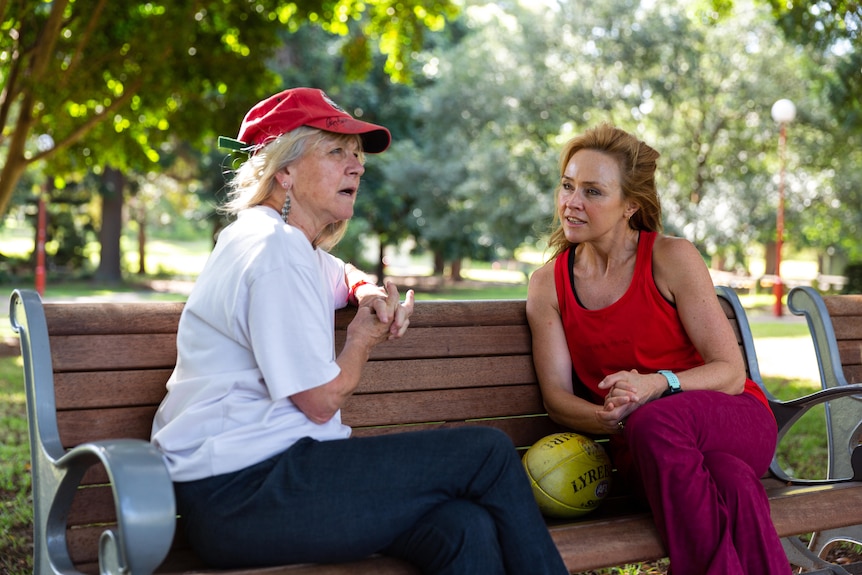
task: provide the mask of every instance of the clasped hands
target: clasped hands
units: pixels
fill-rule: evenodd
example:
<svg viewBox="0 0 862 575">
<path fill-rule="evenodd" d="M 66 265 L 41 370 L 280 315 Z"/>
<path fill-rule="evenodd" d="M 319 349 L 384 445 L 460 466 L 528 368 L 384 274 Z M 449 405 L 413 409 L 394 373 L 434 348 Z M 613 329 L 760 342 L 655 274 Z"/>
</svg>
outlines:
<svg viewBox="0 0 862 575">
<path fill-rule="evenodd" d="M 599 389 L 608 389 L 603 406 L 596 411 L 597 420 L 610 433 L 620 432 L 624 426 L 625 419 L 638 408 L 661 394 L 660 388 L 656 388 L 651 381 L 655 375 L 664 377 L 659 374 L 640 374 L 637 370 L 633 369 L 629 371 L 621 371 L 609 375 L 598 384 Z"/>
<path fill-rule="evenodd" d="M 360 309 L 367 307 L 376 317 L 379 322 L 388 326 L 388 339 L 397 339 L 404 335 L 409 325 L 409 319 L 412 314 L 414 306 L 414 293 L 412 289 L 407 291 L 404 302 L 401 302 L 397 286 L 392 281 L 385 281 L 380 294 L 366 294 L 359 298 L 358 305 Z"/>
</svg>

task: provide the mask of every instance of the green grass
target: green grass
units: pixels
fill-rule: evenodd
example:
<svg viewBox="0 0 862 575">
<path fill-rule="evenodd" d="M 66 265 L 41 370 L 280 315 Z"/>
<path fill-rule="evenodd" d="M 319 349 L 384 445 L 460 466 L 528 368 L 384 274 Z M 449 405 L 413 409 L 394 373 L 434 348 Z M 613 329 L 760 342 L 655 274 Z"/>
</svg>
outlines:
<svg viewBox="0 0 862 575">
<path fill-rule="evenodd" d="M 807 323 L 803 322 L 773 321 L 757 321 L 750 324 L 753 337 L 758 338 L 806 337 L 810 337 Z"/>
<path fill-rule="evenodd" d="M 21 575 L 32 572 L 32 531 L 33 517 L 27 423 L 21 359 L 17 357 L 1 357 L 0 362 L 0 572 L 12 575 Z"/>
<path fill-rule="evenodd" d="M 526 299 L 527 291 L 527 285 L 512 285 L 494 284 L 486 286 L 479 286 L 472 284 L 461 287 L 457 286 L 429 290 L 420 288 L 414 288 L 416 300 L 495 300 Z M 404 292 L 407 290 L 400 287 L 399 291 Z"/>
<path fill-rule="evenodd" d="M 796 422 L 777 448 L 776 453 L 779 461 L 789 475 L 802 479 L 824 479 L 827 475 L 828 452 L 825 430 L 825 409 L 823 405 L 814 407 Z M 774 377 L 764 377 L 764 385 L 777 398 L 785 401 L 807 395 L 819 389 L 819 383 L 803 380 L 796 380 Z M 846 401 L 856 401 L 848 397 Z"/>
<path fill-rule="evenodd" d="M 104 299 L 114 299 L 125 294 L 134 295 L 136 299 L 141 299 L 151 301 L 183 301 L 186 297 L 181 294 L 154 290 L 147 284 L 128 283 L 119 285 L 104 285 L 92 282 L 78 281 L 60 281 L 46 284 L 44 299 L 73 300 L 86 298 L 91 300 Z M 0 284 L 0 293 L 4 292 L 8 295 L 14 289 L 35 289 L 33 284 L 28 281 L 20 281 Z"/>
</svg>

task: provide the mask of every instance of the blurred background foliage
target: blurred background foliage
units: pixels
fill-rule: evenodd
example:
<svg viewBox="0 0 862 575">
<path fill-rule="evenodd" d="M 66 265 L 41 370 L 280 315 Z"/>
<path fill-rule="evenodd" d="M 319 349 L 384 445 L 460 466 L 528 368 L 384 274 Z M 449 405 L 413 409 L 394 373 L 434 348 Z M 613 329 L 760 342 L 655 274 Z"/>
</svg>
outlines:
<svg viewBox="0 0 862 575">
<path fill-rule="evenodd" d="M 605 120 L 636 133 L 661 152 L 659 181 L 666 231 L 692 240 L 713 268 L 750 276 L 752 257 L 764 257 L 763 274 L 773 269 L 779 167 L 778 127 L 769 113 L 773 102 L 784 97 L 796 103 L 797 118 L 787 126 L 785 249 L 815 253 L 821 274 L 842 274 L 862 259 L 862 6 L 851 1 L 721 0 L 504 0 L 308 0 L 286 3 L 274 0 L 195 0 L 111 2 L 107 0 L 11 0 L 0 4 L 0 210 L 5 222 L 35 227 L 37 199 L 47 199 L 50 267 L 77 276 L 118 282 L 147 269 L 124 269 L 123 251 L 136 248 L 145 264 L 147 242 L 153 238 L 210 239 L 224 223 L 214 209 L 222 198 L 225 174 L 239 159 L 215 147 L 217 135 L 235 136 L 244 112 L 258 100 L 283 88 L 303 85 L 323 88 L 353 115 L 389 126 L 395 139 L 389 152 L 369 159 L 349 237 L 338 248 L 339 255 L 361 261 L 382 276 L 387 249 L 430 254 L 435 273 L 459 277 L 460 261 L 514 260 L 521 251 L 540 252 L 553 212 L 553 190 L 559 176 L 558 153 L 566 138 Z M 32 261 L 0 261 L 12 275 L 32 267 Z M 121 239 L 134 229 L 137 246 Z M 99 254 L 86 251 L 96 240 Z"/>
</svg>

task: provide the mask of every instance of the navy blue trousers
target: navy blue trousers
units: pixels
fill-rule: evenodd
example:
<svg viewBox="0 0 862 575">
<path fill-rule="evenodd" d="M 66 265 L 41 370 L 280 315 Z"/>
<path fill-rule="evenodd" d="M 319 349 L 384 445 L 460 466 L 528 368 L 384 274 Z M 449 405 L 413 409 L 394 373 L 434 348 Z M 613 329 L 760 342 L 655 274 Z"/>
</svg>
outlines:
<svg viewBox="0 0 862 575">
<path fill-rule="evenodd" d="M 494 429 L 478 427 L 417 432 L 320 442 L 305 438 L 277 456 L 237 472 L 175 485 L 179 512 L 185 517 L 191 546 L 206 562 L 219 567 L 257 566 L 309 562 L 342 562 L 380 553 L 406 559 L 426 574 L 563 574 L 567 572 L 533 498 L 520 458 L 506 435 Z"/>
</svg>

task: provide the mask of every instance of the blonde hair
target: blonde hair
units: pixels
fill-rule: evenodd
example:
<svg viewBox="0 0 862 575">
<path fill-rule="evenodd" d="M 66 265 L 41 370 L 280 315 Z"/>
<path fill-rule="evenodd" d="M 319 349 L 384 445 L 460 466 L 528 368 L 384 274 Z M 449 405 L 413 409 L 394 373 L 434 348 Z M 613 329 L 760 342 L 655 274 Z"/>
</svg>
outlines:
<svg viewBox="0 0 862 575">
<path fill-rule="evenodd" d="M 607 123 L 603 123 L 568 141 L 561 152 L 559 168 L 561 175 L 574 154 L 585 149 L 598 151 L 616 159 L 620 169 L 620 180 L 623 198 L 633 202 L 639 207 L 629 220 L 629 225 L 632 229 L 647 231 L 662 231 L 661 207 L 655 184 L 655 173 L 657 160 L 660 155 L 657 151 L 632 135 Z M 559 212 L 555 210 L 548 246 L 552 260 L 565 251 L 570 245 L 564 234 Z M 555 207 L 558 203 L 562 184 L 558 184 L 555 189 Z"/>
<path fill-rule="evenodd" d="M 234 216 L 241 211 L 261 204 L 269 198 L 279 185 L 275 176 L 321 144 L 324 140 L 334 138 L 338 141 L 362 143 L 359 136 L 339 134 L 305 126 L 301 126 L 276 138 L 259 148 L 233 172 L 233 177 L 228 184 L 227 200 L 218 210 L 230 216 Z M 348 220 L 342 220 L 327 225 L 313 242 L 314 247 L 319 247 L 328 251 L 335 247 L 344 236 L 347 230 Z M 364 161 L 364 157 L 360 152 L 360 161 Z"/>
</svg>

